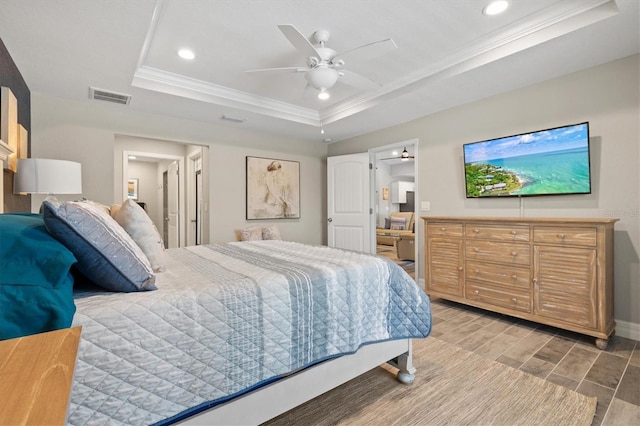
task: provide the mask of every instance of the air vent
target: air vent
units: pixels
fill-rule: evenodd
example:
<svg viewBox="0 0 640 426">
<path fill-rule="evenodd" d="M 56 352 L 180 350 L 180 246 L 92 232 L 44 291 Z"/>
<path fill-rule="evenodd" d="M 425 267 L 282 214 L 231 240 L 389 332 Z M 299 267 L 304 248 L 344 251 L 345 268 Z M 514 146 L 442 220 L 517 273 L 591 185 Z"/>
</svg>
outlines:
<svg viewBox="0 0 640 426">
<path fill-rule="evenodd" d="M 92 87 L 90 87 L 90 99 L 105 101 L 124 105 L 128 105 L 131 99 L 131 95 L 124 94 L 105 90 Z"/>
<path fill-rule="evenodd" d="M 243 123 L 248 120 L 245 118 L 237 118 L 228 116 L 224 114 L 219 117 L 219 119 L 225 121 L 229 121 L 237 123 Z"/>
</svg>

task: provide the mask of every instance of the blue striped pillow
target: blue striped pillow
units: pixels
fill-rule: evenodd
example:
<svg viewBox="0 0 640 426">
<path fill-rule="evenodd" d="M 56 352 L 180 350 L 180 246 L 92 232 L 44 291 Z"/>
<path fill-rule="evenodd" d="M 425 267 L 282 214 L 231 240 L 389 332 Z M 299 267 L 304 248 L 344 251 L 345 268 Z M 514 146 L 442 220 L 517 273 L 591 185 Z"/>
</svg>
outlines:
<svg viewBox="0 0 640 426">
<path fill-rule="evenodd" d="M 60 204 L 44 201 L 43 206 L 44 222 L 50 234 L 68 248 L 78 260 L 77 269 L 95 284 L 111 291 L 128 292 L 156 289 L 154 273 L 146 256 L 124 229 L 103 209 L 93 203 L 72 201 Z"/>
</svg>

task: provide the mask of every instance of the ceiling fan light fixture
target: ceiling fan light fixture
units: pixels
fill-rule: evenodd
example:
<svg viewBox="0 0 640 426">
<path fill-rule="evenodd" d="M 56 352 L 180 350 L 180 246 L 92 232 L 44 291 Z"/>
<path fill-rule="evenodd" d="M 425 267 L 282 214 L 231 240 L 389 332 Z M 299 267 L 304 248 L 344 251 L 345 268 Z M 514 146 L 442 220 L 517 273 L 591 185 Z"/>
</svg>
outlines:
<svg viewBox="0 0 640 426">
<path fill-rule="evenodd" d="M 305 77 L 311 86 L 318 90 L 328 90 L 332 88 L 335 84 L 339 76 L 337 71 L 333 69 L 326 67 L 319 67 L 311 70 L 305 74 Z"/>
<path fill-rule="evenodd" d="M 402 152 L 401 157 L 402 161 L 407 161 L 409 158 L 409 154 L 405 147 L 404 150 Z"/>
<path fill-rule="evenodd" d="M 320 90 L 317 96 L 318 99 L 322 100 L 326 100 L 330 98 L 330 95 L 326 88 L 320 88 Z"/>
</svg>

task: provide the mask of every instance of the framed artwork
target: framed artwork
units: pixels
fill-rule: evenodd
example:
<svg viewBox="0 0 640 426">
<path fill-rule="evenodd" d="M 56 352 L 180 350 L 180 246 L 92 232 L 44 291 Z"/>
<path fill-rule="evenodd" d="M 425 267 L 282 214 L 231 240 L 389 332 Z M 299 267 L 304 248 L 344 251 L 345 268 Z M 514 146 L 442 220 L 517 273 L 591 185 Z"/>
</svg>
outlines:
<svg viewBox="0 0 640 426">
<path fill-rule="evenodd" d="M 136 201 L 138 200 L 138 179 L 136 178 L 130 178 L 132 179 L 128 179 L 127 190 L 127 198 Z"/>
<path fill-rule="evenodd" d="M 246 220 L 263 219 L 293 219 L 300 218 L 300 162 L 246 156 Z"/>
<path fill-rule="evenodd" d="M 389 200 L 389 188 L 387 187 L 383 187 L 382 190 L 382 199 L 385 200 Z"/>
</svg>

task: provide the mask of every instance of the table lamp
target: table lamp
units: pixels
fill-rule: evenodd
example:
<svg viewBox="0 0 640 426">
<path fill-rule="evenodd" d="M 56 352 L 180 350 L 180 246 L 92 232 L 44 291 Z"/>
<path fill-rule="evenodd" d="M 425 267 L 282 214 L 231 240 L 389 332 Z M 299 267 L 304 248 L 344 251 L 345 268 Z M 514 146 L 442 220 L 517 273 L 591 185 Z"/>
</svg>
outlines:
<svg viewBox="0 0 640 426">
<path fill-rule="evenodd" d="M 55 201 L 56 199 L 54 194 L 82 194 L 81 164 L 76 162 L 52 159 L 28 158 L 26 159 L 18 159 L 17 170 L 14 180 L 14 193 L 48 194 L 46 200 Z"/>
</svg>

